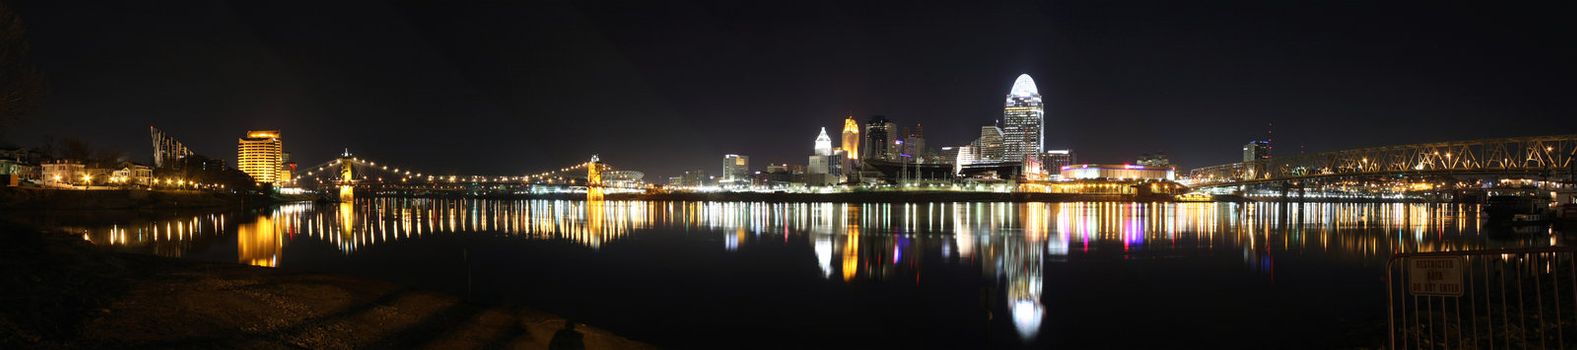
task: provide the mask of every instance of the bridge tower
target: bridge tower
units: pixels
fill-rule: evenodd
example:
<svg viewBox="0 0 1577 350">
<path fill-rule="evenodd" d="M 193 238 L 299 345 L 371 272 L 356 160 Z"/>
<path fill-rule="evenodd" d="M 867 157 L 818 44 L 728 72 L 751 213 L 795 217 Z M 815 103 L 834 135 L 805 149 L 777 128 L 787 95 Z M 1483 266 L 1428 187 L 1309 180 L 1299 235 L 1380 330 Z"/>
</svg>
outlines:
<svg viewBox="0 0 1577 350">
<path fill-rule="evenodd" d="M 588 200 L 601 200 L 603 197 L 603 182 L 600 175 L 600 170 L 601 164 L 598 155 L 593 155 L 587 165 L 588 172 L 587 179 L 587 195 Z"/>
<path fill-rule="evenodd" d="M 353 169 L 353 161 L 348 150 L 337 160 L 341 165 L 339 181 L 339 200 L 342 202 L 352 202 L 354 198 L 354 183 L 355 181 Z"/>
</svg>

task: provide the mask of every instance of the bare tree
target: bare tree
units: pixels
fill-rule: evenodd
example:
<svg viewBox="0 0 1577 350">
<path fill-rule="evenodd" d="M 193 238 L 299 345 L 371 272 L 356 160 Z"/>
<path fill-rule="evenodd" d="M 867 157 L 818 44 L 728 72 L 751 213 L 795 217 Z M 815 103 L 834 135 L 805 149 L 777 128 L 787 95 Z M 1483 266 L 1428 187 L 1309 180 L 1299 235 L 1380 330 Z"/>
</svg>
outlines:
<svg viewBox="0 0 1577 350">
<path fill-rule="evenodd" d="M 0 3 L 0 136 L 4 135 L 5 131 L 13 127 L 21 118 L 37 111 L 42 101 L 46 88 L 42 74 L 28 61 L 29 47 L 25 36 L 23 23 L 18 15 L 7 5 Z"/>
</svg>

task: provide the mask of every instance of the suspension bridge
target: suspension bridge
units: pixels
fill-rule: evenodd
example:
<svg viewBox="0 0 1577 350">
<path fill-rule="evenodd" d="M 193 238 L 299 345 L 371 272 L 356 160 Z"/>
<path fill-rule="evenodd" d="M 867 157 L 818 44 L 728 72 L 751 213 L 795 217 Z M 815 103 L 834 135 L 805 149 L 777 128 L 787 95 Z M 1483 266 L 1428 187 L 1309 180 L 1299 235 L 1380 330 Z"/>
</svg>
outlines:
<svg viewBox="0 0 1577 350">
<path fill-rule="evenodd" d="M 349 191 L 385 194 L 449 192 L 493 193 L 594 193 L 644 190 L 643 175 L 637 171 L 617 169 L 594 155 L 587 161 L 529 174 L 500 176 L 476 175 L 463 175 L 450 172 L 438 172 L 379 161 L 352 154 L 347 151 L 329 161 L 299 169 L 296 180 L 297 186 L 311 189 Z"/>
</svg>

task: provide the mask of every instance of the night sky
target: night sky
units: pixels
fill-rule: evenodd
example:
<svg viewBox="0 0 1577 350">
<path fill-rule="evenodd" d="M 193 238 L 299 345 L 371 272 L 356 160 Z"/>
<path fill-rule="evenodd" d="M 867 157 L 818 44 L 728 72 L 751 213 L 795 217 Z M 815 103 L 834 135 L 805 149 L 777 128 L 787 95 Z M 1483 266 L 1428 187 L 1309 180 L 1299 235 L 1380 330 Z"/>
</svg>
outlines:
<svg viewBox="0 0 1577 350">
<path fill-rule="evenodd" d="M 1083 162 L 1125 162 L 1144 152 L 1164 151 L 1185 168 L 1239 160 L 1241 144 L 1262 137 L 1273 122 L 1277 152 L 1320 151 L 1360 146 L 1577 132 L 1577 47 L 1571 3 L 1373 4 L 1365 1 L 1079 1 L 928 4 L 913 2 L 579 1 L 127 1 L 7 0 L 26 22 L 34 59 L 52 87 L 42 113 L 7 135 L 17 143 L 36 144 L 45 134 L 75 137 L 149 161 L 148 124 L 155 124 L 202 153 L 234 161 L 236 140 L 246 129 L 281 129 L 286 147 L 303 166 L 328 160 L 344 147 L 371 159 L 440 173 L 514 175 L 582 161 L 594 153 L 619 168 L 648 171 L 651 180 L 696 167 L 718 173 L 723 153 L 747 154 L 757 170 L 769 162 L 805 163 L 819 126 L 836 135 L 844 115 L 886 115 L 903 126 L 923 122 L 930 145 L 959 145 L 973 140 L 980 126 L 999 118 L 1004 97 L 1018 73 L 1033 75 L 1047 104 L 1047 147 L 1072 147 Z"/>
</svg>

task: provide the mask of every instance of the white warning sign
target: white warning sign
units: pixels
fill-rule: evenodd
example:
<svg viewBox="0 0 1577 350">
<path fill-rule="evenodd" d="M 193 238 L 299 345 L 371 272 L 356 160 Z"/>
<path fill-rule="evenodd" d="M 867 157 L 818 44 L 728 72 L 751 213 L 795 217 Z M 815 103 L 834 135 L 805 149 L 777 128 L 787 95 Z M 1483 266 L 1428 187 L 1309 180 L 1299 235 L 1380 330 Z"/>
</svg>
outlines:
<svg viewBox="0 0 1577 350">
<path fill-rule="evenodd" d="M 1417 296 L 1441 296 L 1460 297 L 1463 293 L 1463 270 L 1464 260 L 1459 257 L 1430 257 L 1426 258 L 1412 258 L 1407 260 L 1409 280 L 1409 292 Z"/>
</svg>

